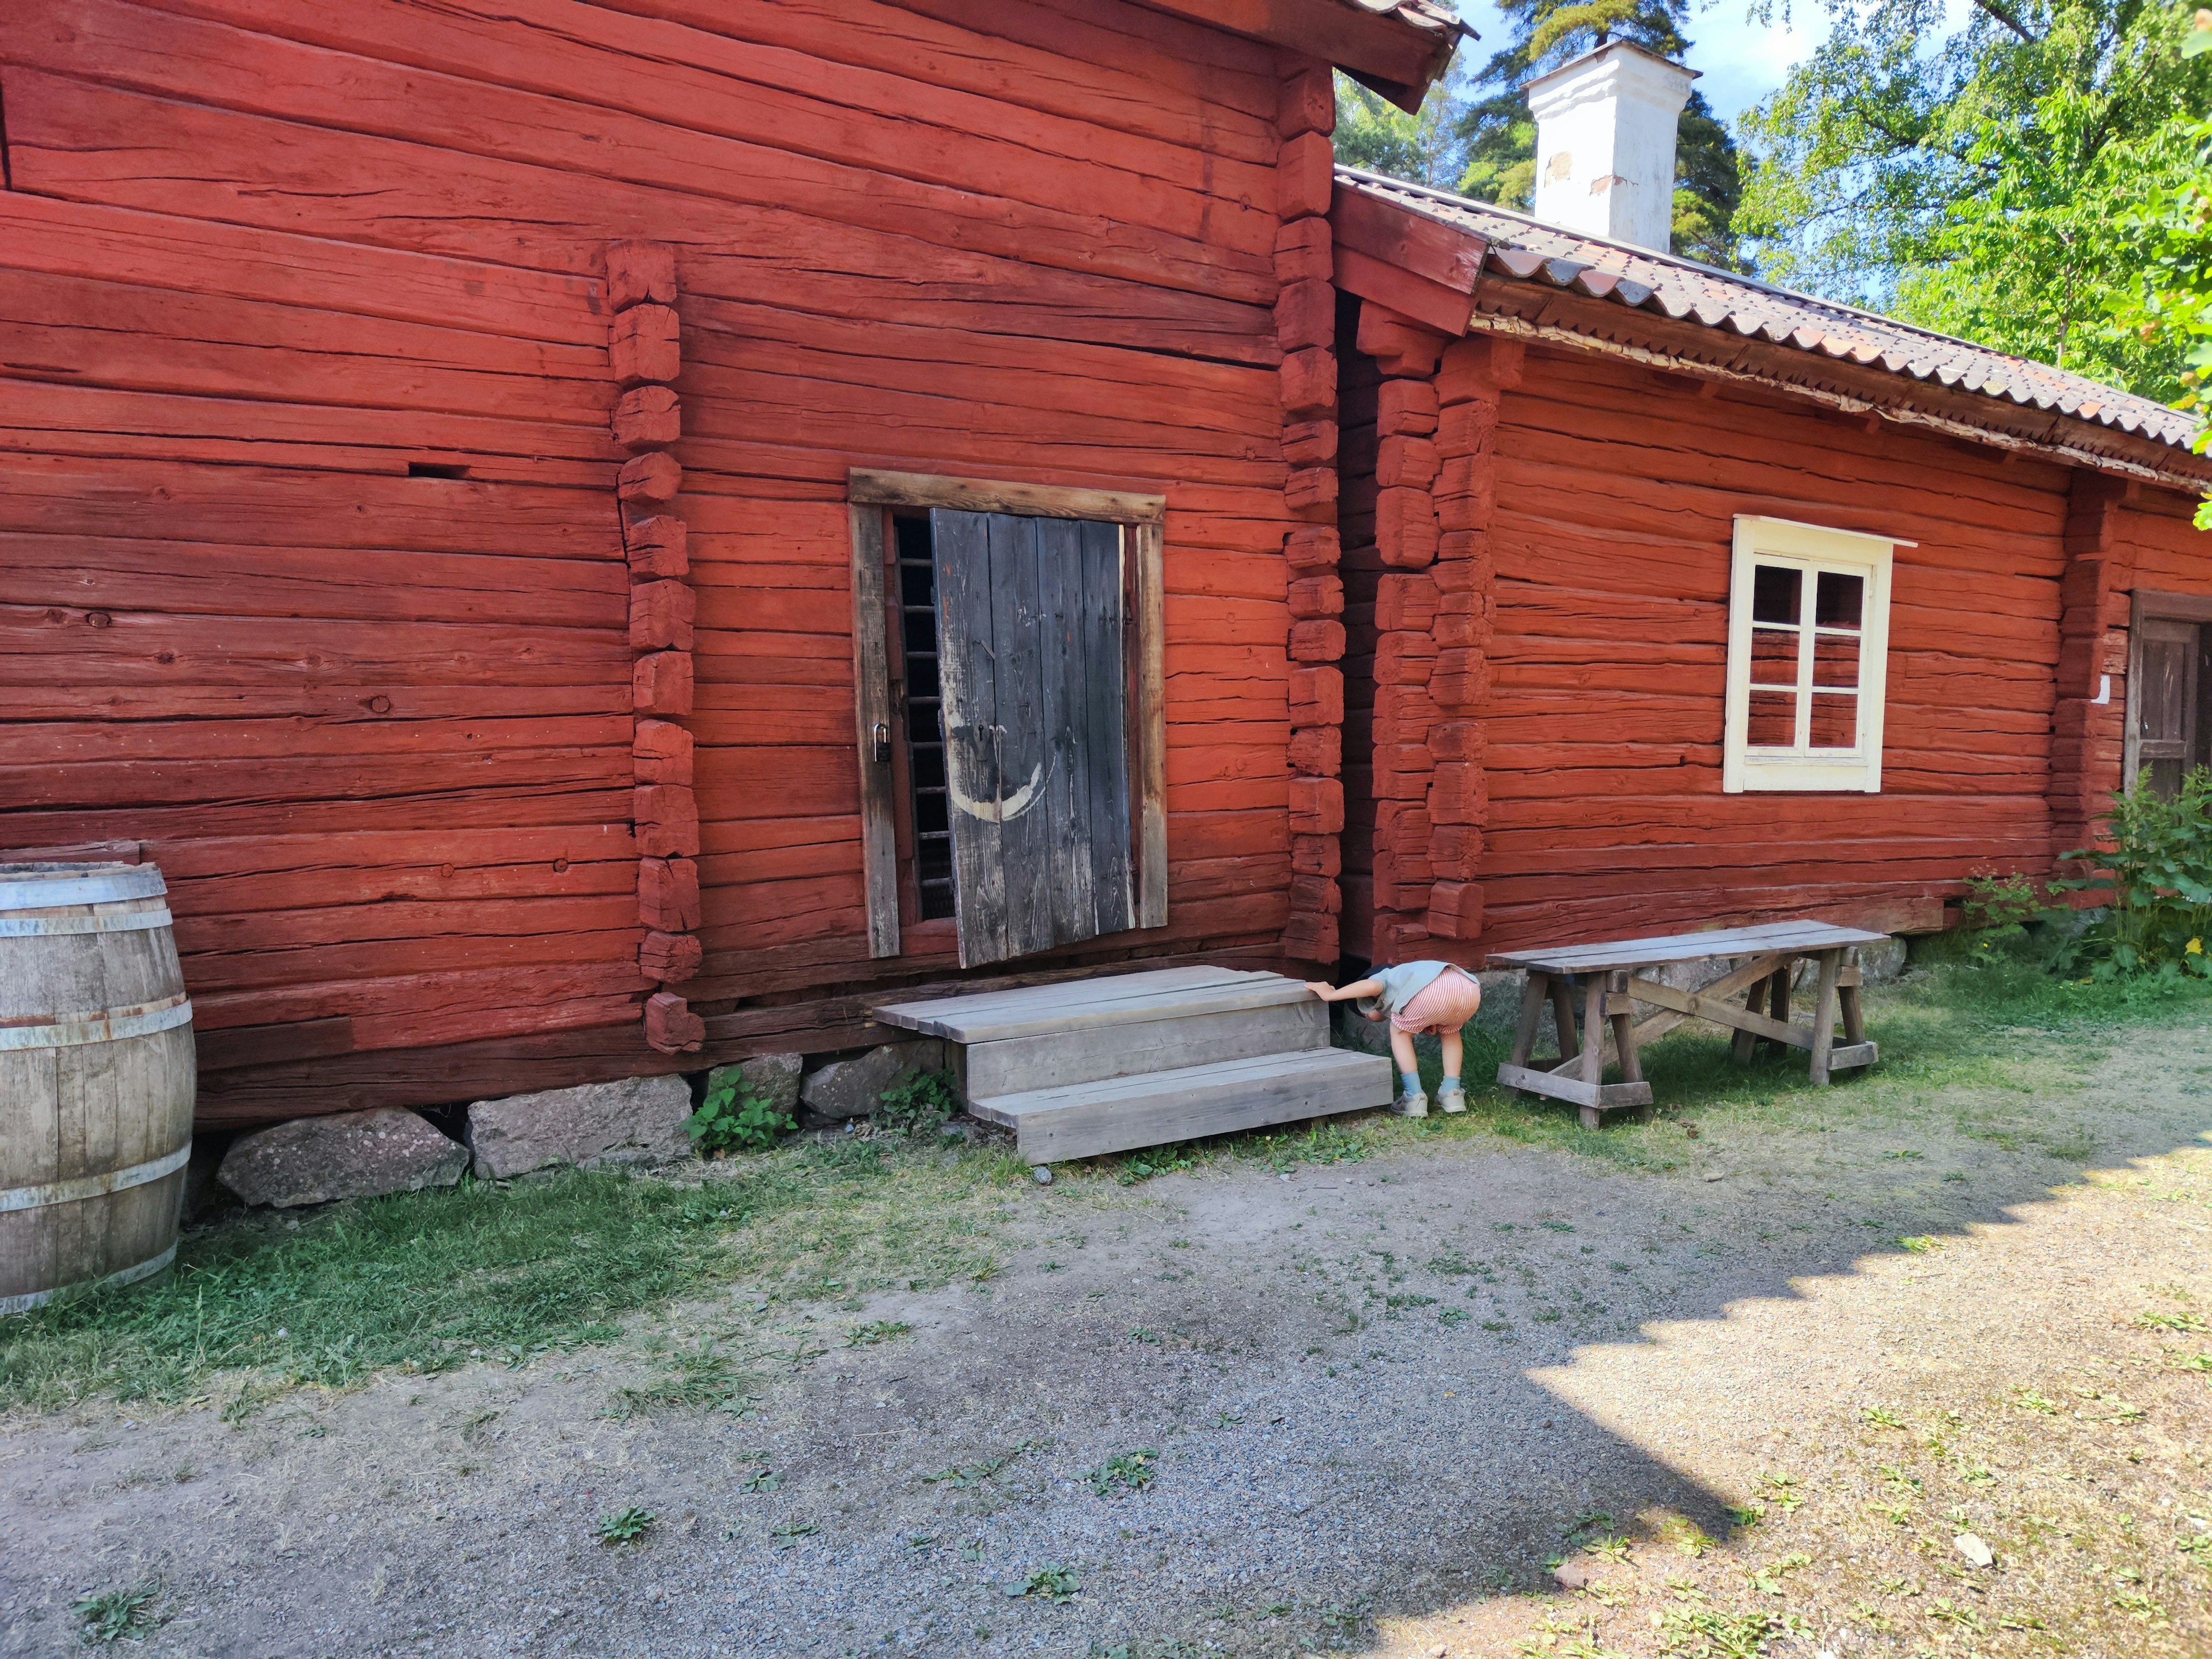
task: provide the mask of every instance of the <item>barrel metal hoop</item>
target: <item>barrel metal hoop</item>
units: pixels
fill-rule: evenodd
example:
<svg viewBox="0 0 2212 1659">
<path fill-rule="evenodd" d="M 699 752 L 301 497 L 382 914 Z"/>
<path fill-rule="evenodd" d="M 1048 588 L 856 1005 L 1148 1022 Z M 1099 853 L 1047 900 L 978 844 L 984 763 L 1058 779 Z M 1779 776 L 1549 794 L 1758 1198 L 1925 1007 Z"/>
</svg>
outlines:
<svg viewBox="0 0 2212 1659">
<path fill-rule="evenodd" d="M 8 1190 L 0 1190 L 0 1212 L 33 1209 L 109 1194 L 159 1181 L 187 1164 L 191 1151 L 189 1139 L 183 1146 L 157 1158 L 116 1170 Z"/>
<path fill-rule="evenodd" d="M 158 865 L 148 864 L 83 870 L 28 879 L 0 871 L 0 912 L 105 903 L 163 896 L 167 890 Z"/>
<path fill-rule="evenodd" d="M 58 1297 L 70 1296 L 105 1288 L 118 1287 L 148 1278 L 168 1266 L 174 1259 L 178 1247 L 174 1242 L 156 1256 L 99 1279 L 0 1299 L 0 1317 L 27 1312 Z"/>
<path fill-rule="evenodd" d="M 88 1011 L 38 1024 L 0 1024 L 0 1050 L 67 1047 L 151 1035 L 190 1023 L 192 1012 L 188 995 L 184 992 L 147 1004 L 116 1009 Z"/>
<path fill-rule="evenodd" d="M 165 928 L 173 925 L 173 916 L 165 905 L 149 909 L 52 916 L 0 915 L 0 938 L 77 935 Z"/>
</svg>

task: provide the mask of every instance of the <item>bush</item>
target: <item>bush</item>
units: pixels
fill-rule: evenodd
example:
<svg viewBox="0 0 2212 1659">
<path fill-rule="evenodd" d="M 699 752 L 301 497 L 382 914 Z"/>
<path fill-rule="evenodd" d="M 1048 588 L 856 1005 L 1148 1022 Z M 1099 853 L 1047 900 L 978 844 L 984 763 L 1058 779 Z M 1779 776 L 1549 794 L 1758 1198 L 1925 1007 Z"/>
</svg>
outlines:
<svg viewBox="0 0 2212 1659">
<path fill-rule="evenodd" d="M 913 1136 L 932 1133 L 943 1127 L 960 1109 L 957 1092 L 949 1072 L 916 1072 L 902 1078 L 881 1093 L 875 1119 L 880 1126 Z"/>
<path fill-rule="evenodd" d="M 734 1071 L 709 1089 L 699 1109 L 687 1119 L 684 1125 L 700 1156 L 720 1156 L 732 1151 L 767 1149 L 795 1127 L 794 1120 L 768 1100 L 744 1087 Z"/>
<path fill-rule="evenodd" d="M 2104 915 L 2081 938 L 2081 950 L 2100 980 L 2150 975 L 2178 981 L 2184 974 L 2212 980 L 2204 940 L 2212 932 L 2212 771 L 2201 767 L 2188 773 L 2172 798 L 2154 793 L 2144 775 L 2133 793 L 2114 794 L 2114 807 L 2106 820 L 2110 849 L 2080 849 L 2066 855 L 2090 870 L 2084 878 L 2052 884 L 2054 889 L 2085 892 L 2106 908 Z"/>
</svg>

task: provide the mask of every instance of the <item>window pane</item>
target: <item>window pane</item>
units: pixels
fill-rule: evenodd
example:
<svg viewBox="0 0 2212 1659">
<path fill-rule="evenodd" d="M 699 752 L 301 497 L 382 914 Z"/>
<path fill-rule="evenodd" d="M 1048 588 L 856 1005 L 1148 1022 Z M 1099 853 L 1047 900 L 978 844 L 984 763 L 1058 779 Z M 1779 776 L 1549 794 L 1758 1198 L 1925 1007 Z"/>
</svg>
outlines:
<svg viewBox="0 0 2212 1659">
<path fill-rule="evenodd" d="M 939 668 L 936 658 L 909 655 L 906 663 L 908 694 L 910 702 L 925 699 L 934 700 L 939 696 Z"/>
<path fill-rule="evenodd" d="M 1818 573 L 1815 600 L 1816 621 L 1820 625 L 1855 628 L 1861 626 L 1863 580 L 1860 575 L 1826 571 Z"/>
<path fill-rule="evenodd" d="M 933 571 L 929 563 L 905 562 L 898 566 L 901 604 L 904 606 L 933 606 L 934 602 Z"/>
<path fill-rule="evenodd" d="M 1749 694 L 1747 742 L 1750 747 L 1787 748 L 1794 745 L 1797 697 L 1793 692 L 1753 691 Z"/>
<path fill-rule="evenodd" d="M 927 655 L 933 657 L 937 643 L 935 613 L 928 610 L 909 611 L 903 612 L 902 627 L 904 649 L 910 658 Z"/>
<path fill-rule="evenodd" d="M 1753 593 L 1753 621 L 1795 623 L 1801 620 L 1802 572 L 1795 568 L 1755 564 Z"/>
<path fill-rule="evenodd" d="M 1858 698 L 1855 694 L 1823 693 L 1814 696 L 1809 743 L 1810 748 L 1847 750 L 1856 747 Z"/>
<path fill-rule="evenodd" d="M 1754 629 L 1752 636 L 1750 676 L 1751 684 L 1794 688 L 1797 681 L 1800 634 L 1797 630 Z"/>
<path fill-rule="evenodd" d="M 1839 634 L 1818 633 L 1814 636 L 1814 683 L 1816 686 L 1856 690 L 1859 684 L 1860 636 L 1856 633 Z"/>
</svg>

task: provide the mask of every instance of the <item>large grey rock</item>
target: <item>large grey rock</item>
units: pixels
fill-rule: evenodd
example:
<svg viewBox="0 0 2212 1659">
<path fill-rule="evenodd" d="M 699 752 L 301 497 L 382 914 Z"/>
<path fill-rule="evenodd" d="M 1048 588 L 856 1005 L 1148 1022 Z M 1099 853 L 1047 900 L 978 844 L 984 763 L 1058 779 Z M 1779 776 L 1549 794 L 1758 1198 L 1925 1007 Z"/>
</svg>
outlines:
<svg viewBox="0 0 2212 1659">
<path fill-rule="evenodd" d="M 1860 947 L 1860 962 L 1865 983 L 1879 984 L 1893 982 L 1902 976 L 1907 963 L 1908 945 L 1904 937 L 1893 937 L 1879 945 Z"/>
<path fill-rule="evenodd" d="M 295 1121 L 237 1139 L 225 1153 L 218 1174 L 220 1182 L 247 1204 L 289 1207 L 454 1184 L 469 1164 L 469 1151 L 411 1112 L 393 1109 L 377 1109 Z"/>
<path fill-rule="evenodd" d="M 842 1119 L 865 1115 L 875 1111 L 882 1092 L 909 1072 L 941 1070 L 945 1063 L 943 1041 L 933 1038 L 883 1045 L 854 1058 L 830 1061 L 805 1079 L 799 1095 L 806 1106 L 821 1118 Z"/>
<path fill-rule="evenodd" d="M 761 1055 L 732 1065 L 713 1068 L 708 1075 L 708 1095 L 734 1076 L 740 1085 L 740 1091 L 762 1098 L 775 1109 L 789 1115 L 799 1103 L 804 1060 L 802 1054 Z"/>
<path fill-rule="evenodd" d="M 550 1166 L 668 1163 L 690 1156 L 690 1143 L 683 1126 L 693 1109 L 689 1086 L 679 1076 L 630 1079 L 475 1103 L 468 1109 L 468 1134 L 476 1174 L 481 1178 L 503 1178 Z"/>
</svg>

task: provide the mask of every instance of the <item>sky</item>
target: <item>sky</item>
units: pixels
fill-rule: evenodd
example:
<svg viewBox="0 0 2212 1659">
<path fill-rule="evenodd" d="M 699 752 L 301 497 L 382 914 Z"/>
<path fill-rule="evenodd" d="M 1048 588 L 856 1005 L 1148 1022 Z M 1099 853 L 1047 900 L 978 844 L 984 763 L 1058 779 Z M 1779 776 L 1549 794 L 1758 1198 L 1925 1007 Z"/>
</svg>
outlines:
<svg viewBox="0 0 2212 1659">
<path fill-rule="evenodd" d="M 1780 85 L 1789 68 L 1809 54 L 1826 34 L 1826 11 L 1816 0 L 1796 0 L 1796 29 L 1753 24 L 1747 20 L 1747 0 L 1717 0 L 1711 4 L 1693 11 L 1687 31 L 1695 43 L 1687 58 L 1688 66 L 1702 73 L 1698 86 L 1717 114 L 1729 123 Z M 1462 63 L 1478 69 L 1510 33 L 1509 27 L 1489 0 L 1458 0 L 1458 11 L 1482 39 L 1462 50 Z"/>
</svg>

